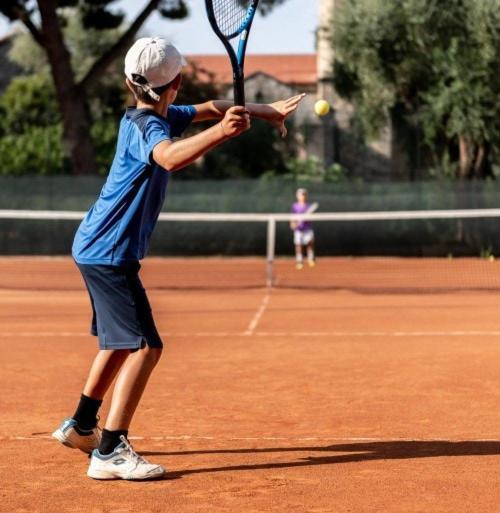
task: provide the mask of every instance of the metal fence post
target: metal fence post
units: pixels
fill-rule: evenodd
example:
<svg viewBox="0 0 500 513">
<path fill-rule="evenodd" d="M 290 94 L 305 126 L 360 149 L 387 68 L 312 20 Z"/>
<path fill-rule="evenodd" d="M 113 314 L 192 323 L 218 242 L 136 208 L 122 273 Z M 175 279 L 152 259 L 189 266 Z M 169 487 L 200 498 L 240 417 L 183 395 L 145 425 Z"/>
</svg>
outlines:
<svg viewBox="0 0 500 513">
<path fill-rule="evenodd" d="M 267 287 L 273 287 L 273 265 L 275 254 L 276 223 L 275 217 L 269 216 L 267 223 L 267 262 L 266 283 Z"/>
</svg>

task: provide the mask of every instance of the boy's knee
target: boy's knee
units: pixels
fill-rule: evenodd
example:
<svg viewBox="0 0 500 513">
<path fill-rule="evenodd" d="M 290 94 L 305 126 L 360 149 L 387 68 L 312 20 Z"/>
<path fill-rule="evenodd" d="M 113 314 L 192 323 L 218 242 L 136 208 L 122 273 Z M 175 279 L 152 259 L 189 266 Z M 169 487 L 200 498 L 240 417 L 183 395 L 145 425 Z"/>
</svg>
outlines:
<svg viewBox="0 0 500 513">
<path fill-rule="evenodd" d="M 163 348 L 152 348 L 152 353 L 154 356 L 155 363 L 156 363 L 160 360 L 163 350 Z"/>
<path fill-rule="evenodd" d="M 141 354 L 142 352 L 144 358 L 148 360 L 151 364 L 156 365 L 160 359 L 161 357 L 162 352 L 163 348 L 151 347 L 147 345 L 142 349 L 141 350 Z"/>
</svg>

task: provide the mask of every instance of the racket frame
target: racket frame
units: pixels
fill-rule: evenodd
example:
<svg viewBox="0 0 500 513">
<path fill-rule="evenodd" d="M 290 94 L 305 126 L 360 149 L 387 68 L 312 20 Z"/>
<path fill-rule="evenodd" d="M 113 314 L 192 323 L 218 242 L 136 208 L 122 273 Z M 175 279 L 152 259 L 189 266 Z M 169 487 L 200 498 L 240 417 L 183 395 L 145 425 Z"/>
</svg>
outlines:
<svg viewBox="0 0 500 513">
<path fill-rule="evenodd" d="M 252 24 L 259 2 L 259 0 L 252 0 L 247 10 L 246 16 L 238 30 L 226 37 L 219 28 L 217 22 L 213 8 L 212 0 L 205 0 L 206 7 L 208 18 L 212 28 L 225 47 L 230 59 L 233 72 L 234 105 L 245 106 L 244 73 L 244 64 L 248 37 Z M 236 53 L 230 42 L 233 38 L 240 36 Z"/>
</svg>

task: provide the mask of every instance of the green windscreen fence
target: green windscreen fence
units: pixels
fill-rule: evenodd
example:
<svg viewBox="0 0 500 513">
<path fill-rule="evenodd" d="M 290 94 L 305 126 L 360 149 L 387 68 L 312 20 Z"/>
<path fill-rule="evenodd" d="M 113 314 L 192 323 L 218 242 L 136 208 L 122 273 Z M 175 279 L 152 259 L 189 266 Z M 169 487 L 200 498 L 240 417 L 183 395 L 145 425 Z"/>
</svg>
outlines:
<svg viewBox="0 0 500 513">
<path fill-rule="evenodd" d="M 318 254 L 326 256 L 488 256 L 500 254 L 500 219 L 495 217 L 464 219 L 458 217 L 449 219 L 406 219 L 347 221 L 320 221 L 314 224 Z M 485 209 L 500 207 L 500 185 L 493 182 L 477 183 L 426 182 L 420 183 L 342 183 L 299 183 L 308 189 L 311 201 L 320 203 L 317 213 Z M 238 213 L 289 213 L 298 184 L 287 181 L 257 181 L 245 180 L 213 181 L 207 180 L 187 181 L 172 175 L 163 212 Z M 149 254 L 163 256 L 244 255 L 266 255 L 267 238 L 265 222 L 232 222 L 215 220 L 207 222 L 169 220 L 158 223 Z M 0 210 L 19 210 L 86 211 L 96 199 L 106 178 L 100 177 L 0 177 Z M 74 233 L 79 220 L 50 219 L 8 219 L 0 217 L 0 255 L 60 255 L 69 254 Z M 276 255 L 293 255 L 291 231 L 285 221 L 276 224 Z"/>
<path fill-rule="evenodd" d="M 500 182 L 470 182 L 354 183 L 349 182 L 297 184 L 286 180 L 261 181 L 257 180 L 183 180 L 175 177 L 175 173 L 171 176 L 164 211 L 177 212 L 288 212 L 294 199 L 296 188 L 300 186 L 308 189 L 311 201 L 319 202 L 319 212 L 446 209 L 483 208 L 495 208 L 500 206 Z M 94 201 L 105 181 L 105 177 L 74 177 L 70 176 L 46 177 L 0 177 L 0 209 L 87 210 Z"/>
</svg>

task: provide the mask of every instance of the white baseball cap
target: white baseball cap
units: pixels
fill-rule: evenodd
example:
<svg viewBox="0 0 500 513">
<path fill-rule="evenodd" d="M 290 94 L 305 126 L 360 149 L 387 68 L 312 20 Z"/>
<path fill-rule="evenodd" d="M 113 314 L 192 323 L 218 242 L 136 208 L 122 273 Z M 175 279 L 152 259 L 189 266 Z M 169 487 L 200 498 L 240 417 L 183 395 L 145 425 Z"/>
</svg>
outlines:
<svg viewBox="0 0 500 513">
<path fill-rule="evenodd" d="M 161 37 L 149 37 L 138 39 L 132 46 L 127 53 L 125 59 L 125 74 L 130 81 L 135 85 L 139 86 L 155 100 L 159 102 L 159 97 L 152 89 L 166 85 L 172 81 L 179 73 L 182 67 L 186 65 L 186 61 L 176 48 Z"/>
</svg>

